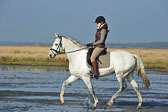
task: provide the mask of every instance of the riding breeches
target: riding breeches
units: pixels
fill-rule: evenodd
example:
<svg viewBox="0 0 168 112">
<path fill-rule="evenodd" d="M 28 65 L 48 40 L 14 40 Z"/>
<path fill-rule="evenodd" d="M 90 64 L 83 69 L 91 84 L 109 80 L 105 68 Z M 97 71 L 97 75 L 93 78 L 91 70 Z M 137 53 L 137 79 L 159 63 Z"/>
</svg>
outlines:
<svg viewBox="0 0 168 112">
<path fill-rule="evenodd" d="M 94 62 L 97 57 L 104 49 L 105 48 L 95 47 L 95 49 L 94 49 L 92 54 L 91 57 L 91 62 Z"/>
</svg>

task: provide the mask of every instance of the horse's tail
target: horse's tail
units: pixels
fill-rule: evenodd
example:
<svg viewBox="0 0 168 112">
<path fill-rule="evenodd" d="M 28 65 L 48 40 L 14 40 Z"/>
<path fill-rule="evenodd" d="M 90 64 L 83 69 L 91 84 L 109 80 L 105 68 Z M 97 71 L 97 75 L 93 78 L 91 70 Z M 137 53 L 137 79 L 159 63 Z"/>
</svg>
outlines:
<svg viewBox="0 0 168 112">
<path fill-rule="evenodd" d="M 146 88 L 149 89 L 150 83 L 150 81 L 149 81 L 147 76 L 146 75 L 143 62 L 140 57 L 134 54 L 134 58 L 135 57 L 137 61 L 136 74 L 139 76 L 140 75 Z"/>
</svg>

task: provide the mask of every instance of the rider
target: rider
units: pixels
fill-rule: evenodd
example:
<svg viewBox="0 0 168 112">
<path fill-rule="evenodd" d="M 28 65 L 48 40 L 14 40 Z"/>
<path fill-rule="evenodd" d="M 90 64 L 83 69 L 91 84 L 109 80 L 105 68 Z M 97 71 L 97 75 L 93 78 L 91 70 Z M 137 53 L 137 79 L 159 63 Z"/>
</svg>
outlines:
<svg viewBox="0 0 168 112">
<path fill-rule="evenodd" d="M 93 52 L 91 56 L 91 59 L 90 59 L 92 63 L 92 67 L 94 71 L 94 76 L 97 80 L 99 76 L 98 65 L 96 59 L 99 55 L 105 48 L 105 41 L 107 37 L 108 31 L 109 33 L 108 26 L 104 17 L 102 16 L 98 16 L 95 21 L 95 22 L 97 25 L 97 31 L 95 37 L 95 41 L 92 43 L 87 44 L 87 47 L 92 46 L 94 46 L 94 48 Z"/>
</svg>

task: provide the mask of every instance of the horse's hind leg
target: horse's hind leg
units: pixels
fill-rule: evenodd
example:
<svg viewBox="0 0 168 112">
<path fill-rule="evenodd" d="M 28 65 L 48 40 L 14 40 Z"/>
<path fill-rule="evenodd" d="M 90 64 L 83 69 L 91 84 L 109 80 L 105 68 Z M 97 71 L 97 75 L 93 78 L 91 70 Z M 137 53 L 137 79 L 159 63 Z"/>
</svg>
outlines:
<svg viewBox="0 0 168 112">
<path fill-rule="evenodd" d="M 140 91 L 139 86 L 136 81 L 131 74 L 130 76 L 129 74 L 128 79 L 129 81 L 136 92 L 138 97 L 139 103 L 136 109 L 140 109 L 140 108 L 142 104 L 142 97 Z"/>
<path fill-rule="evenodd" d="M 68 84 L 69 84 L 77 80 L 78 80 L 78 78 L 72 75 L 68 78 L 68 79 L 63 82 L 61 91 L 60 96 L 60 100 L 63 105 L 64 101 L 64 98 L 63 98 L 65 86 Z"/>
<path fill-rule="evenodd" d="M 118 91 L 114 94 L 108 103 L 108 105 L 112 105 L 114 102 L 114 101 L 117 97 L 127 86 L 125 80 L 126 79 L 123 79 L 118 73 L 116 76 L 118 81 L 120 85 L 120 87 Z"/>
</svg>

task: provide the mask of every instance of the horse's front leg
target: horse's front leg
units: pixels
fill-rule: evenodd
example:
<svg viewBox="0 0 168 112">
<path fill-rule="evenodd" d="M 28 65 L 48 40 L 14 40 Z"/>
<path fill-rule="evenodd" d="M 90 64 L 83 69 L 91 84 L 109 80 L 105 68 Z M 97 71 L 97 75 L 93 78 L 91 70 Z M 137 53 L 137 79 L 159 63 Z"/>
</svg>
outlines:
<svg viewBox="0 0 168 112">
<path fill-rule="evenodd" d="M 64 98 L 63 98 L 65 86 L 68 84 L 69 84 L 79 79 L 75 76 L 71 75 L 68 79 L 63 82 L 61 91 L 60 96 L 60 100 L 63 105 L 64 101 Z"/>
<path fill-rule="evenodd" d="M 98 100 L 96 96 L 91 82 L 90 77 L 82 77 L 82 79 L 87 86 L 94 99 L 93 109 L 94 108 L 95 109 L 98 102 Z"/>
</svg>

